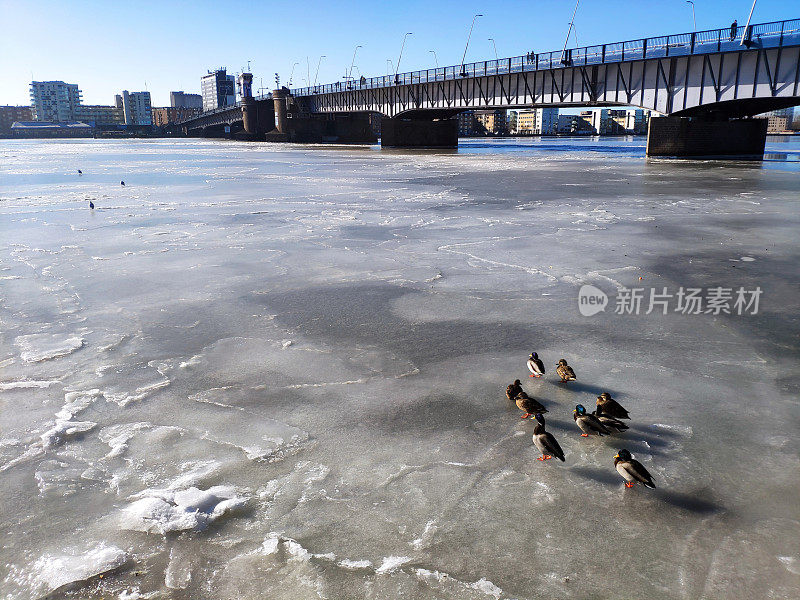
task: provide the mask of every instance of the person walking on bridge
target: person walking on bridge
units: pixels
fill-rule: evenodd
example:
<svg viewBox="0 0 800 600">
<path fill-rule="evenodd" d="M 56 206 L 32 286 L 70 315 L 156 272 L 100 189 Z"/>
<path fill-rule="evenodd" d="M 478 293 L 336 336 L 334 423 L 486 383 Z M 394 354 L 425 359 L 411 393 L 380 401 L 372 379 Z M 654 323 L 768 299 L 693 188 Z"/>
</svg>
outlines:
<svg viewBox="0 0 800 600">
<path fill-rule="evenodd" d="M 738 25 L 737 20 L 734 20 L 731 25 L 730 30 L 730 40 L 732 41 L 736 38 L 738 27 Z"/>
</svg>

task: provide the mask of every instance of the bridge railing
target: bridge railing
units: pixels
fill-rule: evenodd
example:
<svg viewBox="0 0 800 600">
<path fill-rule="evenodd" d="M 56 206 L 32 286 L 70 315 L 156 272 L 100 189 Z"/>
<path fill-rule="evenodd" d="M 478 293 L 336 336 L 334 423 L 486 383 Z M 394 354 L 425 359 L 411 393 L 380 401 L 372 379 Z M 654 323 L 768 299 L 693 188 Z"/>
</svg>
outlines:
<svg viewBox="0 0 800 600">
<path fill-rule="evenodd" d="M 465 77 L 478 77 L 570 67 L 623 62 L 636 60 L 740 50 L 743 37 L 746 45 L 766 48 L 800 44 L 800 19 L 751 25 L 747 32 L 745 26 L 685 33 L 584 47 L 514 57 L 382 76 L 295 89 L 291 90 L 293 96 L 302 96 L 389 87 L 399 85 L 459 80 Z"/>
</svg>

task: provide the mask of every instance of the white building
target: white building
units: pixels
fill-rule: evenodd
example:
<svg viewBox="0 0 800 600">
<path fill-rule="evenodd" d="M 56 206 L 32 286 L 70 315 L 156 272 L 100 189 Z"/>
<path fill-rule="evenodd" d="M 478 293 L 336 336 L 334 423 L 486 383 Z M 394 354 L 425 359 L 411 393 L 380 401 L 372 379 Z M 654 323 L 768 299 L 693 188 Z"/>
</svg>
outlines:
<svg viewBox="0 0 800 600">
<path fill-rule="evenodd" d="M 32 81 L 31 86 L 31 101 L 34 117 L 37 121 L 54 122 L 63 122 L 76 121 L 78 108 L 81 104 L 81 92 L 76 84 L 69 84 L 62 81 Z"/>
<path fill-rule="evenodd" d="M 152 125 L 151 99 L 149 92 L 129 92 L 123 89 L 122 98 L 122 102 L 124 121 L 126 125 L 141 126 L 148 126 Z"/>
<path fill-rule="evenodd" d="M 195 108 L 202 109 L 203 105 L 202 96 L 199 94 L 186 93 L 182 91 L 170 91 L 170 106 L 176 108 Z"/>
<path fill-rule="evenodd" d="M 554 135 L 557 131 L 559 112 L 559 108 L 540 108 L 536 109 L 519 111 L 516 118 L 516 131 L 521 134 L 538 135 Z"/>
<path fill-rule="evenodd" d="M 202 107 L 204 111 L 212 110 L 223 107 L 235 105 L 235 76 L 226 74 L 226 69 L 223 68 L 209 73 L 201 78 Z"/>
</svg>

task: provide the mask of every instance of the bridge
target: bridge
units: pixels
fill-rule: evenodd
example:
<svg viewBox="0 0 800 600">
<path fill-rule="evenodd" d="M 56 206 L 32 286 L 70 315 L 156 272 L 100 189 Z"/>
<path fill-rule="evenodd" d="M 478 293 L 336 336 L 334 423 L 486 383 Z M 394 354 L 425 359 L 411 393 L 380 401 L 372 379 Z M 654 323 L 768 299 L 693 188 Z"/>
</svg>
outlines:
<svg viewBox="0 0 800 600">
<path fill-rule="evenodd" d="M 188 130 L 213 120 L 241 121 L 244 130 L 255 134 L 258 127 L 242 117 L 253 104 L 270 103 L 274 113 L 264 110 L 269 126 L 275 118 L 274 134 L 303 142 L 296 134 L 308 122 L 340 123 L 326 126 L 333 134 L 346 122 L 362 120 L 369 114 L 382 114 L 382 145 L 404 147 L 456 147 L 457 123 L 452 117 L 465 110 L 510 109 L 554 107 L 642 107 L 668 117 L 651 119 L 648 137 L 648 155 L 762 155 L 767 124 L 763 120 L 743 119 L 770 110 L 800 105 L 800 19 L 754 25 L 678 34 L 437 68 L 303 88 L 275 90 L 269 98 L 244 99 L 241 105 L 217 115 L 203 115 L 185 125 Z"/>
</svg>

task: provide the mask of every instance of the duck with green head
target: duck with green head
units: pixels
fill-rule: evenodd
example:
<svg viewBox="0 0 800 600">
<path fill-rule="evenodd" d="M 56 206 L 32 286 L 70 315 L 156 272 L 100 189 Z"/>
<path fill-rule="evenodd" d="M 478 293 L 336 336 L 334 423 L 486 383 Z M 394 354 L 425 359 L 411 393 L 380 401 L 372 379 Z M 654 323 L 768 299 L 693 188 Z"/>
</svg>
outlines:
<svg viewBox="0 0 800 600">
<path fill-rule="evenodd" d="M 583 405 L 578 404 L 573 412 L 573 416 L 574 420 L 583 433 L 580 435 L 583 437 L 589 437 L 589 435 L 609 435 L 611 432 L 593 415 L 587 412 Z"/>
</svg>

